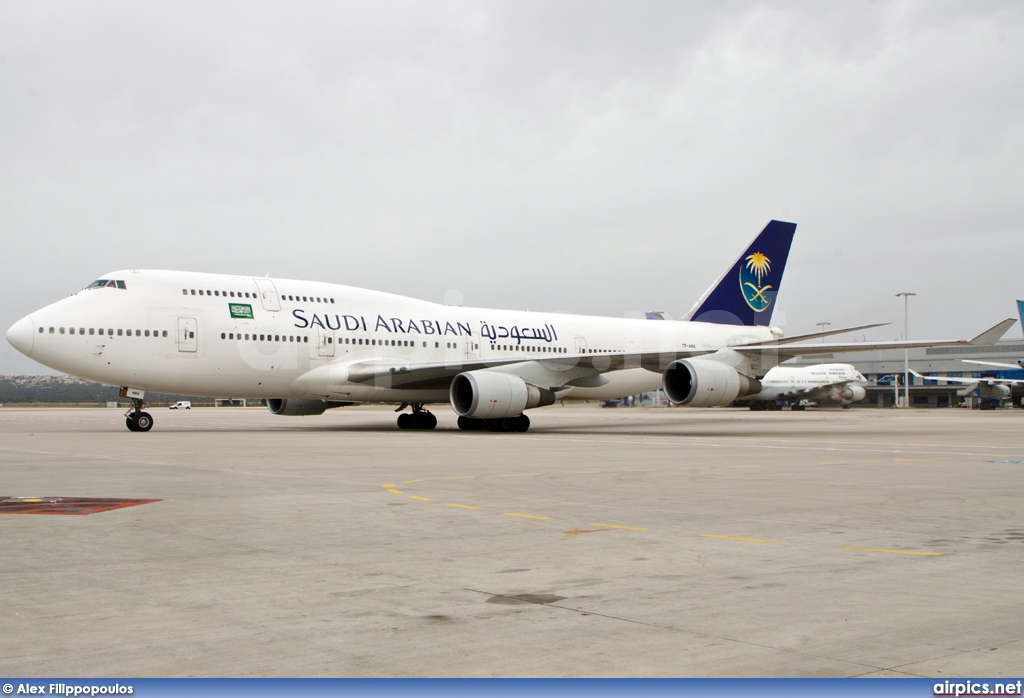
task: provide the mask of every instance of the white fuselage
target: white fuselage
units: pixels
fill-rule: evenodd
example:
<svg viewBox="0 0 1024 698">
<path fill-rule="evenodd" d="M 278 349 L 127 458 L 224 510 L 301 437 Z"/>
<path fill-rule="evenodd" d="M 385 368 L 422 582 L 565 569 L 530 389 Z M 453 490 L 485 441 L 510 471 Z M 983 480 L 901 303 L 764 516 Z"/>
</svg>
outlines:
<svg viewBox="0 0 1024 698">
<path fill-rule="evenodd" d="M 375 361 L 407 363 L 549 359 L 554 357 L 649 351 L 700 351 L 771 339 L 780 333 L 767 327 L 615 318 L 446 306 L 391 294 L 326 283 L 174 271 L 129 270 L 103 276 L 123 283 L 89 288 L 32 313 L 9 330 L 9 341 L 36 361 L 61 371 L 105 384 L 173 394 L 222 397 L 307 398 L 359 402 L 448 402 L 448 389 L 403 387 L 347 381 L 347 366 Z M 568 389 L 559 399 L 603 399 L 621 397 L 659 388 L 663 374 L 640 367 L 604 373 L 602 384 Z"/>
<path fill-rule="evenodd" d="M 761 381 L 761 391 L 747 399 L 770 401 L 788 399 L 829 400 L 836 402 L 852 401 L 843 397 L 842 392 L 843 386 L 856 385 L 863 387 L 867 382 L 862 374 L 849 364 L 818 364 L 820 365 L 797 367 L 781 365 L 770 369 Z"/>
</svg>

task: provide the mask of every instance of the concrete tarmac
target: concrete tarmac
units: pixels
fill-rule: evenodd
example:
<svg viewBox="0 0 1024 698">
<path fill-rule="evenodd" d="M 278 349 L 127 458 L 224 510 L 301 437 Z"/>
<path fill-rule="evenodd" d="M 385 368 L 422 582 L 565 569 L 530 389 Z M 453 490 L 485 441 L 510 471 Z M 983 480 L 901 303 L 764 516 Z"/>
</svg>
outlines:
<svg viewBox="0 0 1024 698">
<path fill-rule="evenodd" d="M 129 433 L 119 410 L 0 408 L 0 496 L 137 498 L 161 501 L 83 516 L 0 515 L 3 564 L 0 570 L 0 675 L 19 677 L 289 676 L 384 677 L 726 677 L 975 676 L 1018 678 L 1024 669 L 1024 520 L 1024 412 L 958 410 L 755 412 L 736 410 L 549 408 L 533 411 L 529 434 L 460 433 L 448 408 L 437 408 L 440 425 L 434 432 L 398 431 L 391 411 L 344 408 L 316 417 L 276 417 L 261 409 L 152 410 L 157 424 L 150 433 Z"/>
</svg>

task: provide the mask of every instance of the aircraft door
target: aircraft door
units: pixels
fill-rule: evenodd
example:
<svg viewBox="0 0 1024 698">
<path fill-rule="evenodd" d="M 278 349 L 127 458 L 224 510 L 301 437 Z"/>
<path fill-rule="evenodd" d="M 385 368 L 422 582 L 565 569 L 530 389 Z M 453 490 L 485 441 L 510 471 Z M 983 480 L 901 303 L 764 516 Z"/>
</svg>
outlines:
<svg viewBox="0 0 1024 698">
<path fill-rule="evenodd" d="M 268 311 L 280 311 L 281 307 L 279 295 L 272 280 L 265 278 L 255 278 L 254 281 L 259 291 L 259 296 L 262 302 L 263 308 Z"/>
<path fill-rule="evenodd" d="M 582 337 L 575 337 L 575 348 L 577 354 L 585 354 L 587 350 L 587 343 L 586 338 Z"/>
<path fill-rule="evenodd" d="M 187 317 L 178 317 L 177 339 L 178 351 L 183 352 L 193 353 L 197 351 L 198 342 L 197 333 L 197 322 L 195 318 Z"/>
<path fill-rule="evenodd" d="M 464 338 L 464 359 L 471 361 L 477 360 L 481 357 L 480 344 L 480 340 L 476 337 L 469 336 Z"/>
<path fill-rule="evenodd" d="M 317 328 L 317 355 L 320 357 L 333 357 L 335 354 L 334 344 L 335 340 L 333 331 Z"/>
</svg>

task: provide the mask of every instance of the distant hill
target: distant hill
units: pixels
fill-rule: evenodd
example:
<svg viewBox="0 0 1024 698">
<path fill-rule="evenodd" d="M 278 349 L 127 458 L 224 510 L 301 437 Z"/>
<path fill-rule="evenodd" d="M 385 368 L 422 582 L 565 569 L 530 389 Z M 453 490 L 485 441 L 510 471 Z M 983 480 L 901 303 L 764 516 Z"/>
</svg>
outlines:
<svg viewBox="0 0 1024 698">
<path fill-rule="evenodd" d="M 119 389 L 64 375 L 46 376 L 0 376 L 0 403 L 9 405 L 41 403 L 54 404 L 89 404 L 104 405 L 109 401 L 119 401 L 129 407 L 130 401 L 118 397 Z M 145 399 L 147 404 L 156 406 L 173 403 L 181 399 L 189 400 L 195 405 L 214 405 L 214 398 L 147 393 Z M 247 404 L 252 405 L 257 401 L 249 400 Z"/>
</svg>

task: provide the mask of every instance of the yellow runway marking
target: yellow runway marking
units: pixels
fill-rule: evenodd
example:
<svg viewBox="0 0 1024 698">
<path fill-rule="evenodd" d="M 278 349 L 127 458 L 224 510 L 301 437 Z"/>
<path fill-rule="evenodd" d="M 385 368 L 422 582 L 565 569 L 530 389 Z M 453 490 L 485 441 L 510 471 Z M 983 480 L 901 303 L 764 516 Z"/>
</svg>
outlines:
<svg viewBox="0 0 1024 698">
<path fill-rule="evenodd" d="M 409 498 L 412 499 L 422 501 L 433 501 L 429 498 L 428 498 L 420 496 L 411 496 L 410 494 Z"/>
<path fill-rule="evenodd" d="M 448 476 L 440 478 L 443 480 L 466 479 L 472 479 L 476 477 L 475 475 L 465 475 L 461 476 Z"/>
<path fill-rule="evenodd" d="M 458 504 L 454 503 L 446 503 L 447 506 L 459 508 L 473 510 L 479 510 L 480 507 Z"/>
<path fill-rule="evenodd" d="M 638 469 L 634 470 L 625 470 L 624 472 L 632 473 L 636 473 L 655 472 L 658 470 L 656 469 Z"/>
<path fill-rule="evenodd" d="M 507 474 L 501 475 L 504 477 L 533 477 L 541 475 L 537 473 L 526 473 L 524 474 Z"/>
<path fill-rule="evenodd" d="M 511 512 L 505 512 L 504 515 L 508 516 L 524 518 L 540 520 L 552 520 L 552 517 L 533 515 L 524 514 Z"/>
<path fill-rule="evenodd" d="M 709 534 L 699 534 L 701 537 L 749 542 L 768 543 L 779 543 L 778 540 L 743 537 Z"/>
<path fill-rule="evenodd" d="M 402 481 L 402 484 L 415 483 L 419 482 L 423 482 L 423 479 L 414 479 L 410 480 L 406 480 Z"/>
<path fill-rule="evenodd" d="M 625 526 L 621 525 L 616 525 L 600 523 L 588 523 L 588 525 L 598 527 L 609 529 L 616 529 L 638 531 L 648 531 L 648 528 L 636 527 Z"/>
<path fill-rule="evenodd" d="M 927 556 L 942 556 L 942 553 L 922 551 L 912 551 L 892 549 L 885 549 L 849 546 L 840 546 L 842 549 L 858 551 L 874 552 L 896 554 Z"/>
<path fill-rule="evenodd" d="M 388 492 L 397 494 L 401 494 L 403 493 L 399 490 L 392 488 L 387 489 Z"/>
<path fill-rule="evenodd" d="M 386 489 L 392 488 L 396 486 L 395 485 L 394 483 L 385 483 L 387 484 L 382 484 L 382 487 Z"/>
</svg>

